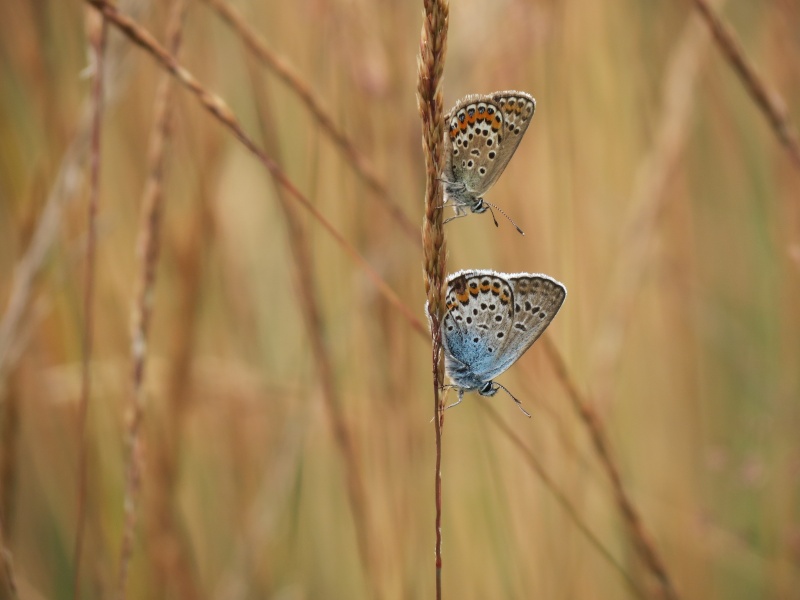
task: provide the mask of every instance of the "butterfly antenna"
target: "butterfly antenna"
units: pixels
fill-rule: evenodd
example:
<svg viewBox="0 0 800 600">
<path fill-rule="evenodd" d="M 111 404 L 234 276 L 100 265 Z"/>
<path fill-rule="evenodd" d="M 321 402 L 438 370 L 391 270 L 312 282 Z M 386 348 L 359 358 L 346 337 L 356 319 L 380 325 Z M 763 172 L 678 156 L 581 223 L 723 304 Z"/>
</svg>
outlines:
<svg viewBox="0 0 800 600">
<path fill-rule="evenodd" d="M 526 411 L 522 405 L 521 401 L 516 398 L 505 386 L 496 382 L 493 382 L 497 387 L 504 390 L 515 402 L 518 406 L 521 411 L 529 418 L 531 418 L 531 414 Z"/>
<path fill-rule="evenodd" d="M 489 203 L 484 201 L 488 208 L 493 220 L 496 227 L 500 227 L 494 215 L 492 208 L 493 205 L 489 205 Z M 497 208 L 496 205 L 495 208 Z"/>
<path fill-rule="evenodd" d="M 484 201 L 488 206 L 494 208 L 500 212 L 504 216 L 508 219 L 521 235 L 525 235 L 524 231 L 500 208 L 499 207 L 488 202 Z M 492 217 L 494 220 L 494 214 L 490 207 L 490 211 L 492 213 Z M 495 220 L 495 225 L 498 226 L 496 219 Z"/>
</svg>

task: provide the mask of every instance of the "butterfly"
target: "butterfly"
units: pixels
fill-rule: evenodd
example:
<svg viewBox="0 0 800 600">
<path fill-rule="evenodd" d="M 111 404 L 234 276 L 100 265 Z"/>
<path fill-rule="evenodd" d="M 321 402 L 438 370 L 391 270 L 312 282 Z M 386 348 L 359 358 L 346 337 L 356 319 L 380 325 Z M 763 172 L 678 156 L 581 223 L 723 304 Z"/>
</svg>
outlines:
<svg viewBox="0 0 800 600">
<path fill-rule="evenodd" d="M 452 200 L 457 214 L 444 222 L 468 215 L 467 208 L 474 213 L 482 213 L 493 206 L 508 218 L 502 210 L 484 200 L 482 196 L 494 185 L 509 163 L 529 125 L 535 110 L 535 99 L 527 93 L 518 91 L 503 91 L 485 95 L 470 95 L 460 100 L 445 117 L 446 132 L 445 137 L 445 165 L 443 175 L 444 190 L 448 200 Z M 519 232 L 524 234 L 520 228 L 509 218 Z"/>
<path fill-rule="evenodd" d="M 523 412 L 530 417 L 521 404 L 505 387 L 493 381 L 519 359 L 541 335 L 557 314 L 568 294 L 565 286 L 547 275 L 527 273 L 504 274 L 489 270 L 463 270 L 448 276 L 446 295 L 446 311 L 442 326 L 442 335 L 446 371 L 458 393 L 458 400 L 451 407 L 461 403 L 465 392 L 476 391 L 483 396 L 492 397 L 501 388 L 508 392 Z"/>
</svg>

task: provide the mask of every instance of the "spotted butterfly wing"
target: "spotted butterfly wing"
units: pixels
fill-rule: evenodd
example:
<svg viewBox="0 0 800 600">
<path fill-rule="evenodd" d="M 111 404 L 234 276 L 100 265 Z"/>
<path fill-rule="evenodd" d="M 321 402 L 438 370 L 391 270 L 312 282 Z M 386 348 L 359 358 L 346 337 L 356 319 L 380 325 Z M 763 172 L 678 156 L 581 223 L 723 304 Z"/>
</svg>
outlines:
<svg viewBox="0 0 800 600">
<path fill-rule="evenodd" d="M 513 315 L 508 333 L 505 337 L 505 345 L 498 348 L 499 362 L 483 376 L 492 380 L 506 370 L 524 354 L 542 334 L 552 321 L 565 301 L 567 292 L 565 286 L 551 277 L 541 274 L 515 274 L 507 277 L 513 293 Z"/>
<path fill-rule="evenodd" d="M 500 275 L 489 271 L 458 272 L 449 277 L 446 295 L 446 313 L 443 325 L 443 335 L 447 372 L 460 388 L 471 389 L 477 388 L 482 380 L 476 375 L 490 370 L 498 363 L 499 351 L 513 316 L 513 295 L 511 287 Z"/>
<path fill-rule="evenodd" d="M 443 336 L 447 372 L 458 387 L 466 390 L 477 389 L 506 370 L 531 346 L 553 319 L 566 298 L 566 290 L 563 285 L 546 275 L 522 274 L 507 275 L 488 271 L 462 271 L 449 276 L 446 297 L 446 313 L 443 325 Z"/>
<path fill-rule="evenodd" d="M 513 91 L 502 91 L 485 96 L 471 95 L 459 101 L 444 119 L 448 128 L 449 150 L 446 154 L 445 177 L 449 182 L 465 186 L 467 192 L 474 197 L 479 197 L 491 188 L 503 172 L 517 148 L 532 119 L 535 109 L 535 99 L 525 92 Z"/>
</svg>

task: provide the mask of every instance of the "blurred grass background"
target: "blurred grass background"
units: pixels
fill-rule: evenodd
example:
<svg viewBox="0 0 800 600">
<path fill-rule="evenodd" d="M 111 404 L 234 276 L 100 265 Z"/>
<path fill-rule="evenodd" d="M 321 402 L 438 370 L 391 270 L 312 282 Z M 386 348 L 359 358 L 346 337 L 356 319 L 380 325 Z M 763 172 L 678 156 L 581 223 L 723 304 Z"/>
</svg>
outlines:
<svg viewBox="0 0 800 600">
<path fill-rule="evenodd" d="M 564 282 L 570 294 L 545 337 L 561 350 L 577 388 L 586 392 L 605 427 L 626 487 L 682 598 L 800 598 L 800 174 L 688 2 L 459 1 L 452 3 L 444 89 L 446 110 L 465 94 L 521 88 L 537 98 L 536 116 L 512 163 L 486 198 L 505 209 L 528 234 L 481 214 L 447 225 L 450 271 L 465 268 L 544 272 Z M 308 296 L 293 265 L 292 236 L 270 175 L 188 94 L 176 86 L 164 189 L 162 244 L 147 357 L 143 481 L 128 593 L 131 598 L 333 598 L 433 596 L 433 439 L 429 340 L 419 335 L 307 212 L 296 211 L 313 257 L 306 274 L 322 313 L 312 333 L 300 307 Z M 526 420 L 507 397 L 469 397 L 444 420 L 444 595 L 461 598 L 637 598 L 485 409 L 494 412 L 524 443 L 645 598 L 657 589 L 638 557 L 584 426 L 573 410 L 539 343 L 500 379 L 534 415 Z M 77 505 L 78 428 L 87 189 L 85 182 L 66 198 L 52 245 L 26 304 L 13 354 L 0 369 L 0 516 L 20 598 L 72 598 Z M 155 92 L 163 70 L 114 31 L 109 42 L 110 92 L 103 128 L 88 456 L 87 526 L 80 578 L 83 598 L 109 597 L 116 589 L 123 522 L 126 423 L 131 407 L 130 320 L 137 269 L 135 250 Z M 422 220 L 424 170 L 415 95 L 421 3 L 332 0 L 256 3 L 232 2 L 272 50 L 287 60 L 371 163 L 408 220 Z M 180 61 L 206 86 L 220 95 L 308 198 L 424 321 L 421 252 L 289 87 L 255 62 L 236 33 L 204 2 L 189 2 Z M 68 149 L 78 133 L 89 92 L 85 7 L 81 2 L 0 3 L 0 296 L 5 304 Z M 780 90 L 792 116 L 800 113 L 800 5 L 789 0 L 716 2 L 765 79 Z M 338 450 L 311 343 L 322 338 L 366 493 L 365 514 L 354 514 L 348 501 L 346 461 Z M 163 40 L 168 6 L 136 0 L 122 7 Z M 370 541 L 369 569 L 358 556 L 358 522 Z M 262 129 L 258 110 L 272 107 Z"/>
</svg>

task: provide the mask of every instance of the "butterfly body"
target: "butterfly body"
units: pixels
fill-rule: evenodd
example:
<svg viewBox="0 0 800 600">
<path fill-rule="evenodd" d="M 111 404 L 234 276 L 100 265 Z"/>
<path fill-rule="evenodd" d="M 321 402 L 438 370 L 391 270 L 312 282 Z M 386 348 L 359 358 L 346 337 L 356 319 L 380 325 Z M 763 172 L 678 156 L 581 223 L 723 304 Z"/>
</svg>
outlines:
<svg viewBox="0 0 800 600">
<path fill-rule="evenodd" d="M 561 283 L 546 275 L 527 273 L 505 274 L 487 270 L 465 270 L 452 274 L 448 279 L 446 295 L 446 311 L 442 326 L 442 336 L 446 371 L 458 392 L 460 402 L 466 392 L 476 391 L 482 396 L 493 396 L 501 386 L 493 381 L 519 359 L 551 323 L 566 298 L 566 289 Z"/>
<path fill-rule="evenodd" d="M 493 186 L 508 164 L 529 125 L 535 110 L 535 100 L 528 93 L 516 91 L 504 91 L 486 95 L 471 95 L 460 100 L 446 116 L 445 121 L 448 131 L 446 135 L 446 162 L 443 176 L 445 194 L 455 207 L 457 217 L 467 215 L 467 209 L 474 213 L 483 213 L 489 208 L 482 196 Z"/>
</svg>

